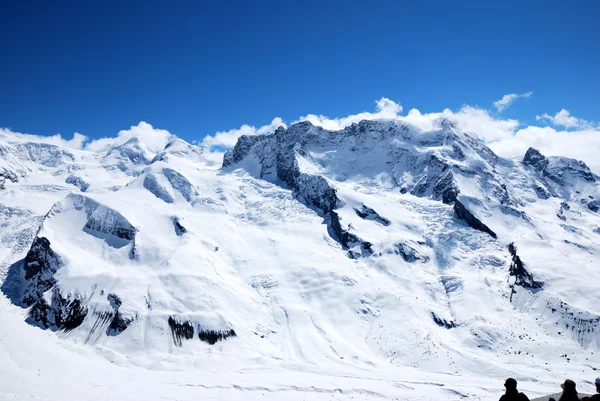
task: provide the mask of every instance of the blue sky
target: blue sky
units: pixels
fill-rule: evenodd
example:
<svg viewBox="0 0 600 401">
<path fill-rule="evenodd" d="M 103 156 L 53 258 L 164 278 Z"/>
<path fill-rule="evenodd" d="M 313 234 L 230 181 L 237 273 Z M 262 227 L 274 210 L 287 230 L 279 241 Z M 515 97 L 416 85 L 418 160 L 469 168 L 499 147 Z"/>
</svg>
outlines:
<svg viewBox="0 0 600 401">
<path fill-rule="evenodd" d="M 310 113 L 341 117 L 354 113 L 374 110 L 374 101 L 384 96 L 402 104 L 405 112 L 415 107 L 424 112 L 458 109 L 467 104 L 496 111 L 492 104 L 506 94 L 533 92 L 529 98 L 520 98 L 502 112 L 502 117 L 516 119 L 526 124 L 535 122 L 535 115 L 554 114 L 565 108 L 581 119 L 597 121 L 600 101 L 600 1 L 501 1 L 454 2 L 444 1 L 405 2 L 323 1 L 282 2 L 260 1 L 85 2 L 7 1 L 0 4 L 0 127 L 9 127 L 15 131 L 44 135 L 82 133 L 91 138 L 110 136 L 143 120 L 191 141 L 245 124 L 263 126 L 277 116 L 288 122 Z"/>
</svg>

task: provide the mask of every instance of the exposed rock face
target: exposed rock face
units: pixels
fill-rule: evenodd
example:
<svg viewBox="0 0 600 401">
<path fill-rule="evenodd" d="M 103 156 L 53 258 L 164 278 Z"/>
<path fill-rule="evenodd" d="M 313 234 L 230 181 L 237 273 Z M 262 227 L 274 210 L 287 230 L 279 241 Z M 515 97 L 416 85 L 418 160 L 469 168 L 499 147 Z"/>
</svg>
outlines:
<svg viewBox="0 0 600 401">
<path fill-rule="evenodd" d="M 69 184 L 75 185 L 76 187 L 80 188 L 81 192 L 86 192 L 89 187 L 89 185 L 82 177 L 73 175 L 71 175 L 66 178 L 65 182 Z"/>
<path fill-rule="evenodd" d="M 599 181 L 600 177 L 594 174 L 584 162 L 564 157 L 546 157 L 534 148 L 530 148 L 525 155 L 523 160 L 523 164 L 532 168 L 538 176 L 543 185 L 546 187 L 542 192 L 548 192 L 551 196 L 569 199 L 573 194 L 572 185 L 578 182 L 594 183 Z"/>
<path fill-rule="evenodd" d="M 248 155 L 252 149 L 254 145 L 265 140 L 267 138 L 264 136 L 252 136 L 242 135 L 238 140 L 235 146 L 232 150 L 226 152 L 223 160 L 222 167 L 228 167 L 238 163 L 244 159 Z M 284 128 L 279 128 L 278 131 L 283 129 Z"/>
<path fill-rule="evenodd" d="M 295 190 L 299 199 L 303 200 L 306 204 L 314 207 L 326 213 L 330 212 L 340 205 L 340 202 L 336 194 L 336 190 L 331 187 L 324 178 L 318 176 L 314 176 L 306 174 L 299 174 L 292 186 Z"/>
<path fill-rule="evenodd" d="M 178 172 L 172 169 L 168 168 L 164 168 L 162 171 L 164 175 L 172 186 L 174 190 L 179 191 L 186 201 L 191 202 L 196 195 L 196 191 L 188 179 Z"/>
<path fill-rule="evenodd" d="M 416 249 L 405 243 L 399 243 L 395 245 L 394 253 L 399 255 L 407 262 L 412 263 L 418 261 L 426 262 L 429 261 L 429 257 L 425 255 L 421 255 Z"/>
<path fill-rule="evenodd" d="M 173 198 L 163 185 L 160 184 L 157 178 L 154 174 L 149 174 L 144 177 L 143 186 L 150 192 L 160 199 L 167 203 L 173 203 L 174 199 Z"/>
<path fill-rule="evenodd" d="M 183 226 L 181 224 L 178 217 L 172 217 L 172 219 L 176 235 L 179 236 L 181 236 L 187 232 L 187 229 Z"/>
<path fill-rule="evenodd" d="M 84 304 L 84 300 L 77 295 L 63 294 L 56 281 L 55 275 L 64 265 L 63 258 L 55 252 L 49 239 L 38 233 L 25 259 L 23 266 L 25 282 L 22 303 L 26 306 L 31 306 L 29 317 L 30 322 L 54 330 L 71 330 L 81 325 L 88 313 L 88 307 Z M 55 216 L 76 211 L 85 213 L 87 217 L 81 231 L 87 234 L 103 240 L 106 244 L 117 249 L 129 245 L 133 248 L 136 230 L 120 213 L 101 204 L 90 198 L 75 194 L 71 194 L 66 199 L 55 204 L 47 215 L 40 230 L 42 234 L 46 224 L 50 224 Z M 116 295 L 112 295 L 112 302 L 115 310 L 110 317 L 112 321 L 111 325 L 113 332 L 123 331 L 128 324 L 128 320 L 119 315 L 118 310 L 121 302 Z M 49 302 L 44 295 L 47 291 L 51 291 Z"/>
<path fill-rule="evenodd" d="M 126 316 L 121 312 L 119 310 L 122 304 L 121 299 L 115 294 L 108 294 L 107 298 L 113 310 L 112 312 L 107 312 L 107 314 L 110 319 L 110 323 L 106 331 L 106 335 L 113 336 L 120 334 L 122 332 L 132 323 L 133 319 Z"/>
<path fill-rule="evenodd" d="M 197 195 L 197 191 L 187 178 L 180 173 L 173 169 L 168 168 L 164 168 L 158 171 L 154 170 L 147 171 L 143 183 L 144 187 L 158 198 L 168 203 L 173 203 L 175 200 L 176 192 L 179 192 L 184 199 L 188 202 L 193 202 Z"/>
<path fill-rule="evenodd" d="M 587 347 L 594 344 L 600 344 L 600 315 L 580 310 L 556 298 L 552 298 L 547 303 L 547 307 L 551 314 L 547 314 L 545 318 L 551 321 L 555 320 L 558 327 L 564 328 L 564 332 L 569 334 L 583 346 Z"/>
<path fill-rule="evenodd" d="M 457 327 L 454 321 L 448 321 L 447 320 L 439 317 L 433 312 L 431 312 L 434 322 L 439 326 L 447 329 L 451 329 Z"/>
<path fill-rule="evenodd" d="M 184 340 L 192 340 L 197 333 L 199 340 L 200 340 L 214 346 L 216 342 L 224 340 L 231 337 L 236 337 L 236 332 L 232 329 L 225 329 L 221 330 L 209 329 L 201 327 L 196 323 L 190 320 L 185 320 L 174 318 L 170 315 L 168 322 L 172 334 L 173 342 L 176 346 L 181 347 Z"/>
<path fill-rule="evenodd" d="M 548 161 L 545 156 L 540 153 L 537 149 L 533 148 L 529 148 L 524 157 L 523 162 L 525 164 L 533 167 L 538 170 L 542 170 L 548 165 Z"/>
<path fill-rule="evenodd" d="M 50 241 L 44 237 L 36 237 L 24 261 L 23 267 L 27 284 L 23 299 L 25 305 L 30 306 L 42 298 L 42 294 L 51 288 L 55 283 L 54 275 L 61 266 L 62 262 L 60 256 L 53 251 L 50 245 Z"/>
<path fill-rule="evenodd" d="M 0 179 L 1 177 L 4 183 L 7 178 L 10 182 L 15 183 L 19 181 L 18 175 L 16 173 L 5 168 L 0 168 Z"/>
<path fill-rule="evenodd" d="M 371 243 L 363 240 L 347 230 L 343 229 L 341 224 L 339 215 L 334 211 L 329 212 L 329 227 L 330 235 L 335 239 L 339 241 L 343 248 L 343 249 L 348 250 L 357 246 L 361 253 L 351 250 L 348 253 L 348 257 L 355 258 L 362 256 L 370 256 L 373 252 Z"/>
<path fill-rule="evenodd" d="M 234 330 L 230 329 L 230 330 L 223 331 L 205 330 L 201 330 L 197 333 L 200 340 L 209 344 L 210 345 L 214 345 L 216 342 L 224 340 L 228 338 L 237 336 Z"/>
<path fill-rule="evenodd" d="M 508 245 L 508 249 L 511 255 L 512 259 L 511 264 L 509 268 L 509 274 L 515 278 L 515 280 L 511 287 L 512 288 L 511 295 L 511 299 L 512 301 L 512 296 L 515 292 L 514 286 L 519 286 L 532 291 L 543 288 L 544 283 L 540 281 L 535 281 L 532 274 L 527 271 L 523 263 L 517 253 L 517 249 L 513 242 Z"/>
<path fill-rule="evenodd" d="M 187 321 L 179 322 L 175 320 L 171 317 L 169 317 L 168 322 L 171 332 L 173 339 L 174 345 L 181 347 L 183 343 L 183 340 L 189 340 L 193 338 L 194 334 L 194 328 L 191 323 Z"/>
<path fill-rule="evenodd" d="M 497 238 L 497 235 L 488 227 L 478 219 L 457 199 L 454 202 L 454 210 L 456 215 L 459 219 L 463 220 L 470 226 L 475 229 L 479 230 L 488 234 L 494 238 Z"/>
<path fill-rule="evenodd" d="M 330 212 L 340 205 L 336 192 L 323 177 L 303 172 L 299 165 L 298 156 L 303 153 L 303 141 L 296 143 L 293 139 L 301 136 L 304 129 L 313 126 L 299 123 L 298 127 L 294 126 L 287 130 L 279 127 L 273 135 L 248 137 L 244 136 L 240 137 L 235 147 L 224 156 L 223 167 L 228 167 L 240 162 L 251 153 L 254 152 L 260 164 L 260 178 L 272 179 L 277 178 L 293 189 L 299 200 L 325 214 Z"/>
<path fill-rule="evenodd" d="M 80 326 L 88 314 L 88 310 L 82 304 L 81 300 L 76 298 L 64 297 L 57 287 L 52 287 L 52 292 L 51 301 L 48 305 L 44 297 L 40 297 L 31 308 L 29 312 L 29 319 L 31 323 L 36 324 L 45 329 L 60 330 L 70 331 Z"/>
<path fill-rule="evenodd" d="M 361 209 L 354 209 L 357 215 L 363 219 L 375 221 L 385 226 L 389 226 L 391 224 L 389 220 L 379 215 L 374 209 L 370 208 L 363 204 Z"/>
<path fill-rule="evenodd" d="M 78 208 L 85 208 L 88 215 L 87 221 L 82 230 L 89 234 L 103 239 L 110 245 L 119 248 L 133 242 L 135 238 L 136 229 L 117 211 L 101 205 L 90 199 L 81 197 L 75 200 L 75 210 L 82 210 Z"/>
</svg>

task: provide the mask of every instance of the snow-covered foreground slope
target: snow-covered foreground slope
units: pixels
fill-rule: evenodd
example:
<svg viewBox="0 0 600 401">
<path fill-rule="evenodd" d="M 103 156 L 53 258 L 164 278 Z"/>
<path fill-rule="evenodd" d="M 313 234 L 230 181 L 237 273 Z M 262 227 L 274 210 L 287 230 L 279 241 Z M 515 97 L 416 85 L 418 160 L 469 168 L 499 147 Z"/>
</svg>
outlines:
<svg viewBox="0 0 600 401">
<path fill-rule="evenodd" d="M 0 193 L 0 273 L 3 295 L 0 304 L 0 399 L 30 395 L 38 399 L 282 399 L 460 399 L 485 399 L 501 392 L 502 378 L 514 375 L 530 392 L 543 393 L 568 376 L 581 382 L 596 375 L 600 328 L 598 256 L 600 252 L 599 178 L 580 161 L 542 156 L 532 148 L 522 160 L 501 159 L 473 137 L 456 132 L 451 123 L 443 119 L 436 130 L 424 133 L 399 122 L 365 121 L 335 133 L 301 123 L 265 136 L 244 137 L 225 156 L 222 167 L 208 164 L 200 149 L 176 138 L 155 155 L 137 137 L 101 153 L 30 143 L 5 136 L 0 144 L 3 189 Z"/>
</svg>

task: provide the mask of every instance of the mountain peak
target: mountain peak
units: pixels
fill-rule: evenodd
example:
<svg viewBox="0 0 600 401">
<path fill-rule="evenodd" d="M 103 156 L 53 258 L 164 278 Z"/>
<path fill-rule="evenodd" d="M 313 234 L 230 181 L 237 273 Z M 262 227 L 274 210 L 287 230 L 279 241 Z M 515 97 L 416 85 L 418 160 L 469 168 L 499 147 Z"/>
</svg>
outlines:
<svg viewBox="0 0 600 401">
<path fill-rule="evenodd" d="M 544 168 L 547 164 L 547 160 L 545 156 L 540 152 L 536 148 L 530 147 L 527 151 L 523 159 L 523 163 L 527 165 L 533 166 L 539 168 Z"/>
<path fill-rule="evenodd" d="M 171 153 L 180 155 L 195 154 L 199 155 L 203 153 L 203 150 L 199 147 L 191 144 L 179 138 L 175 138 L 168 142 L 164 149 L 164 151 Z"/>
</svg>

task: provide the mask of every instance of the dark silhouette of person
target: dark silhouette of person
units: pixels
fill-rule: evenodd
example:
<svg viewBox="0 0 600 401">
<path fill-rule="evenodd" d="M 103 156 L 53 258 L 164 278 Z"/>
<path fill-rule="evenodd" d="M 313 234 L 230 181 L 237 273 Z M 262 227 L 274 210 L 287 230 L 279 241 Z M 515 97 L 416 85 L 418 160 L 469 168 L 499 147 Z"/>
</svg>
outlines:
<svg viewBox="0 0 600 401">
<path fill-rule="evenodd" d="M 573 380 L 568 379 L 562 384 L 561 385 L 562 390 L 563 388 L 563 392 L 559 400 L 560 401 L 581 401 L 576 390 L 576 384 Z"/>
<path fill-rule="evenodd" d="M 522 393 L 517 390 L 517 381 L 513 378 L 508 378 L 505 382 L 504 386 L 506 390 L 505 394 L 500 398 L 500 401 L 529 401 L 528 397 Z"/>
<path fill-rule="evenodd" d="M 595 379 L 595 383 L 596 389 L 597 394 L 594 395 L 590 397 L 585 397 L 581 399 L 584 401 L 600 401 L 600 377 L 599 377 Z"/>
</svg>

